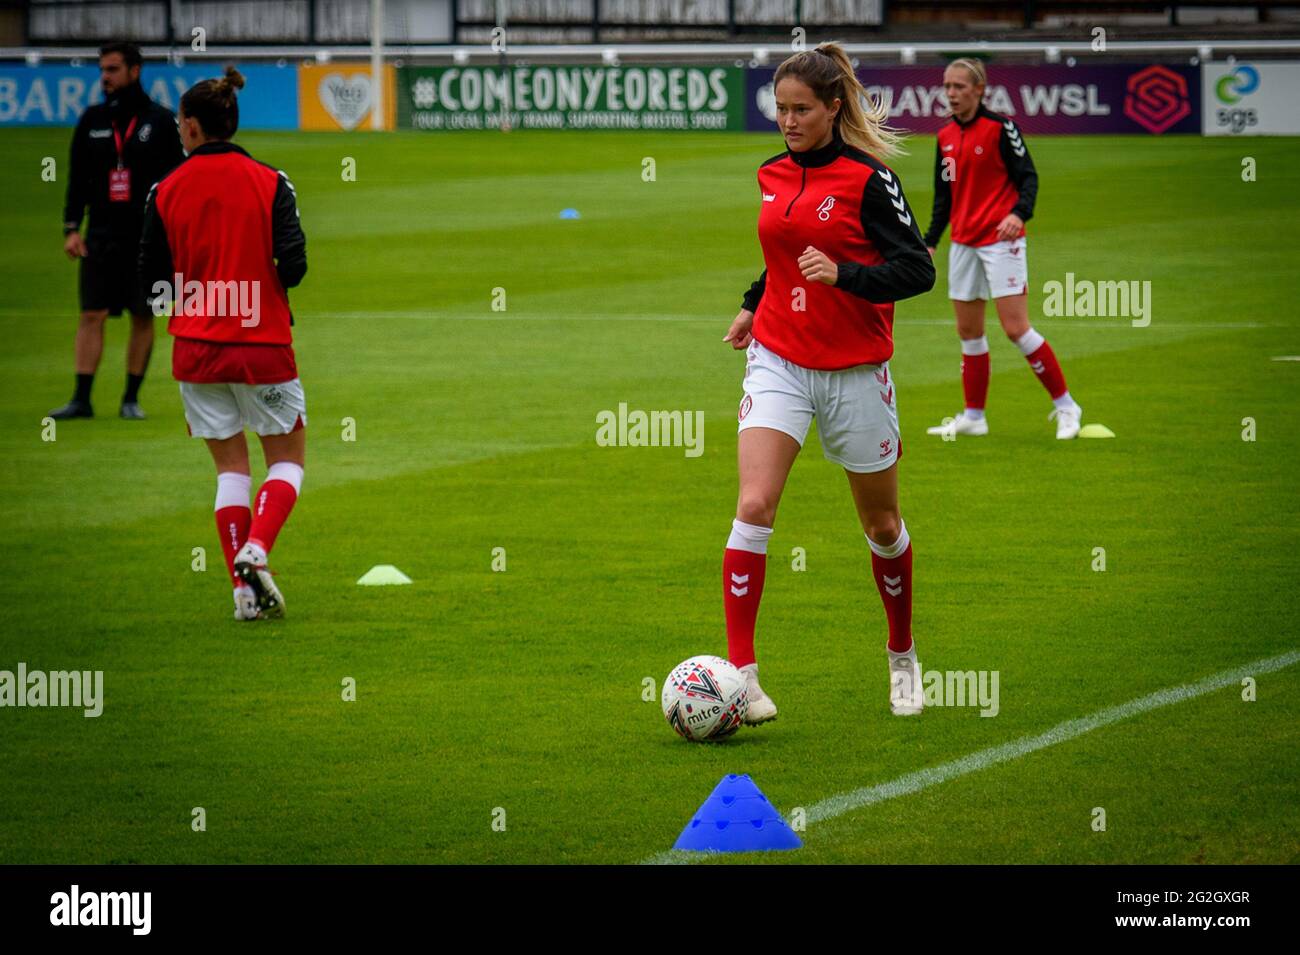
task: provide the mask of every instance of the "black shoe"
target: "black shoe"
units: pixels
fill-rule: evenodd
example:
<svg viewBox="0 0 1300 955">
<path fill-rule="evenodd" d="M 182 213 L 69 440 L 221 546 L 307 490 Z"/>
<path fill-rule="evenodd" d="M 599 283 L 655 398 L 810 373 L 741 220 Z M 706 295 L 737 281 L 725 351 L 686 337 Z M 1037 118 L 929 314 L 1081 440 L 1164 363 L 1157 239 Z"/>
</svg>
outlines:
<svg viewBox="0 0 1300 955">
<path fill-rule="evenodd" d="M 56 420 L 63 420 L 75 418 L 90 418 L 94 416 L 93 408 L 89 402 L 78 400 L 74 398 L 63 407 L 50 411 L 48 416 Z"/>
<path fill-rule="evenodd" d="M 144 420 L 146 416 L 139 404 L 133 401 L 129 402 L 125 401 L 121 404 L 120 411 L 120 418 L 127 419 Z"/>
</svg>

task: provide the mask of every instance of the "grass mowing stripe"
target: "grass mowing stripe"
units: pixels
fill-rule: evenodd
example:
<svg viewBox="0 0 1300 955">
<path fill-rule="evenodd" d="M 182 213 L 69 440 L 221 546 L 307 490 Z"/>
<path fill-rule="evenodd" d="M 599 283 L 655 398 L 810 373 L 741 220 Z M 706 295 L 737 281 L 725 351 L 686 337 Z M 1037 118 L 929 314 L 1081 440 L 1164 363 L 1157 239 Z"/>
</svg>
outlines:
<svg viewBox="0 0 1300 955">
<path fill-rule="evenodd" d="M 1199 697 L 1237 683 L 1246 676 L 1277 671 L 1300 662 L 1300 650 L 1294 650 L 1204 678 L 1197 682 L 1161 690 L 1125 703 L 1110 707 L 1088 716 L 1064 722 L 1043 733 L 981 750 L 959 759 L 904 775 L 890 782 L 835 795 L 808 807 L 806 817 L 808 824 L 828 820 L 861 808 L 921 790 L 1076 738 L 1097 729 L 1152 710 Z M 642 864 L 686 864 L 716 855 L 712 853 L 678 850 L 670 850 L 645 859 Z"/>
<path fill-rule="evenodd" d="M 544 312 L 448 312 L 406 310 L 381 312 L 327 312 L 313 313 L 314 318 L 339 320 L 374 319 L 541 321 L 553 322 L 574 321 L 608 321 L 612 322 L 663 321 L 725 323 L 726 319 L 719 313 L 700 314 L 680 313 L 583 313 L 567 312 L 562 315 Z M 1150 327 L 1158 331 L 1192 328 L 1217 329 L 1255 329 L 1289 327 L 1278 323 L 1203 321 L 1180 321 Z M 1043 328 L 1055 325 L 1100 329 L 1129 329 L 1133 327 L 1131 320 L 1108 321 L 1104 320 L 1046 318 L 1039 323 Z M 953 319 L 902 318 L 895 321 L 897 325 L 951 327 Z"/>
<path fill-rule="evenodd" d="M 543 321 L 550 322 L 583 321 L 627 322 L 650 321 L 700 322 L 726 324 L 729 320 L 721 313 L 652 313 L 570 312 L 560 315 L 548 312 L 448 312 L 435 309 L 421 310 L 375 310 L 363 311 L 311 312 L 311 318 L 323 320 L 360 320 L 373 319 L 388 320 Z M 1257 329 L 1290 327 L 1282 323 L 1240 322 L 1180 321 L 1149 326 L 1154 331 L 1177 330 L 1187 328 L 1222 329 Z M 1132 327 L 1132 320 L 1078 319 L 1047 317 L 1038 322 L 1043 328 L 1058 325 L 1074 328 L 1127 329 Z M 928 326 L 949 327 L 953 325 L 953 319 L 898 318 L 895 326 Z M 43 318 L 43 314 L 28 310 L 0 310 L 0 318 Z M 1300 360 L 1297 356 L 1285 356 L 1274 360 Z"/>
</svg>

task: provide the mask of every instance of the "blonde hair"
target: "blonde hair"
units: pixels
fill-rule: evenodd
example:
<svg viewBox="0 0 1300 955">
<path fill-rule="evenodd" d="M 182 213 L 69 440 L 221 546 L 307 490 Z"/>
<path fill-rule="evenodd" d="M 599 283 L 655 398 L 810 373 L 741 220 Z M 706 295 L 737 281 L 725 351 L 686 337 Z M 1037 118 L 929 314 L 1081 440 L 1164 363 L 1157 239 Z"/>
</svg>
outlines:
<svg viewBox="0 0 1300 955">
<path fill-rule="evenodd" d="M 838 97 L 842 102 L 835 121 L 845 142 L 852 146 L 880 157 L 888 157 L 904 154 L 902 134 L 887 125 L 888 108 L 884 103 L 870 98 L 858 79 L 847 53 L 837 43 L 824 43 L 814 49 L 794 54 L 779 65 L 774 78 L 774 87 L 787 77 L 798 79 L 809 87 L 820 101 L 828 106 Z"/>
<path fill-rule="evenodd" d="M 976 86 L 987 87 L 987 77 L 985 65 L 981 59 L 970 57 L 963 57 L 952 61 L 947 68 L 960 67 L 966 69 L 971 75 Z"/>
</svg>

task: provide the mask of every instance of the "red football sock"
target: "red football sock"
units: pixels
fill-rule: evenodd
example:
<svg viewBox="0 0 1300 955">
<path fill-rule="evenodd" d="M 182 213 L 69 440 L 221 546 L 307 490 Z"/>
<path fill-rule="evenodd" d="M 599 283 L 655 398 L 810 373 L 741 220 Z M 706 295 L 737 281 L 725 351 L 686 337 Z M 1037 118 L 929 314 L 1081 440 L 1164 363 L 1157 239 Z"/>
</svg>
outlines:
<svg viewBox="0 0 1300 955">
<path fill-rule="evenodd" d="M 256 509 L 247 540 L 256 544 L 269 554 L 281 529 L 286 521 L 297 499 L 297 493 L 292 484 L 283 480 L 268 478 L 258 491 L 255 499 Z"/>
<path fill-rule="evenodd" d="M 723 575 L 723 587 L 729 661 L 737 667 L 755 663 L 755 626 L 765 575 L 766 555 L 728 547 L 724 552 Z"/>
<path fill-rule="evenodd" d="M 983 410 L 985 407 L 989 384 L 990 370 L 990 357 L 987 350 L 980 354 L 963 354 L 961 366 L 962 383 L 966 408 Z"/>
<path fill-rule="evenodd" d="M 242 581 L 235 575 L 233 565 L 234 557 L 247 540 L 252 520 L 252 510 L 247 506 L 234 505 L 219 508 L 215 512 L 215 517 L 225 561 L 234 586 L 242 586 Z"/>
<path fill-rule="evenodd" d="M 873 574 L 887 615 L 889 631 L 889 649 L 897 653 L 906 652 L 912 645 L 911 625 L 912 605 L 912 575 L 913 553 L 905 525 L 901 525 L 899 539 L 893 544 L 884 547 L 871 541 Z M 883 556 L 877 551 L 883 551 L 895 556 Z"/>
<path fill-rule="evenodd" d="M 1062 370 L 1049 344 L 1044 340 L 1038 348 L 1026 356 L 1031 368 L 1054 400 L 1066 394 L 1067 387 Z"/>
</svg>

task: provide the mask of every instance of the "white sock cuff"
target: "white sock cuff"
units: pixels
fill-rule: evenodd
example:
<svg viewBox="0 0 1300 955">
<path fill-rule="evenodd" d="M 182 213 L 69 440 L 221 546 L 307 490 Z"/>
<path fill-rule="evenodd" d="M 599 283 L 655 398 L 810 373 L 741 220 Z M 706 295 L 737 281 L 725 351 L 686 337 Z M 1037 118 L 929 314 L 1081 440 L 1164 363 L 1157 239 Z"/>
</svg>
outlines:
<svg viewBox="0 0 1300 955">
<path fill-rule="evenodd" d="M 989 353 L 989 348 L 987 336 L 980 336 L 979 338 L 971 339 L 961 339 L 961 346 L 962 354 L 973 356 L 985 354 Z"/>
<path fill-rule="evenodd" d="M 269 467 L 266 480 L 279 480 L 289 484 L 293 487 L 295 494 L 300 494 L 304 475 L 304 467 L 292 462 L 276 462 Z"/>
<path fill-rule="evenodd" d="M 868 543 L 873 553 L 884 559 L 891 559 L 899 556 L 905 552 L 910 544 L 910 539 L 904 522 L 900 518 L 900 532 L 896 541 L 888 545 L 879 544 L 867 537 Z"/>
<path fill-rule="evenodd" d="M 1020 338 L 1015 343 L 1024 356 L 1028 356 L 1039 349 L 1045 341 L 1044 337 L 1032 327 Z"/>
<path fill-rule="evenodd" d="M 772 528 L 749 524 L 735 519 L 732 526 L 732 530 L 727 543 L 727 548 L 745 551 L 766 556 L 768 540 L 773 532 Z"/>
<path fill-rule="evenodd" d="M 217 487 L 214 510 L 220 510 L 227 507 L 250 507 L 251 475 L 235 472 L 220 472 L 217 476 Z"/>
</svg>

